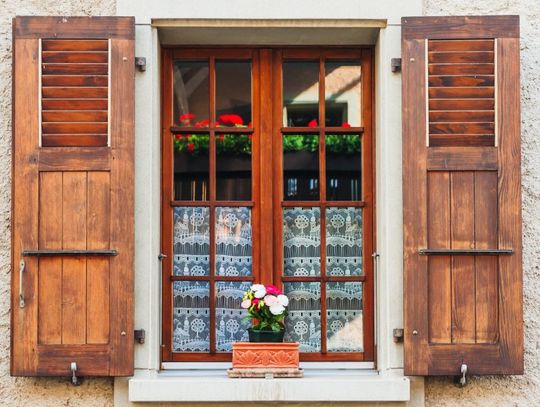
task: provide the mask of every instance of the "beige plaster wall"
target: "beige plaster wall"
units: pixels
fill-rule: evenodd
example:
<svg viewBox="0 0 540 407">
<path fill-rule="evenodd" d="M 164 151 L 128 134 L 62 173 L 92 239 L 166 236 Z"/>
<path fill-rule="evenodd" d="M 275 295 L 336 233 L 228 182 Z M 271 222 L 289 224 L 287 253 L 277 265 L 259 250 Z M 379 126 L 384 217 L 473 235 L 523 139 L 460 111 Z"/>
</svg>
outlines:
<svg viewBox="0 0 540 407">
<path fill-rule="evenodd" d="M 25 378 L 12 378 L 9 374 L 10 316 L 10 215 L 11 175 L 11 29 L 12 18 L 16 15 L 114 15 L 116 11 L 116 0 L 9 0 L 0 2 L 0 406 L 13 406 L 43 407 L 54 406 L 113 406 L 113 380 L 105 379 L 86 380 L 80 387 L 74 387 L 65 379 Z"/>
<path fill-rule="evenodd" d="M 523 247 L 524 296 L 525 346 L 525 375 L 505 378 L 497 377 L 472 378 L 469 386 L 463 389 L 456 388 L 448 378 L 426 380 L 426 406 L 540 406 L 540 257 L 538 253 L 540 246 L 540 149 L 539 135 L 540 131 L 540 77 L 538 70 L 540 59 L 540 0 L 424 0 L 424 15 L 446 15 L 519 14 L 521 21 L 521 92 L 522 158 Z"/>
</svg>

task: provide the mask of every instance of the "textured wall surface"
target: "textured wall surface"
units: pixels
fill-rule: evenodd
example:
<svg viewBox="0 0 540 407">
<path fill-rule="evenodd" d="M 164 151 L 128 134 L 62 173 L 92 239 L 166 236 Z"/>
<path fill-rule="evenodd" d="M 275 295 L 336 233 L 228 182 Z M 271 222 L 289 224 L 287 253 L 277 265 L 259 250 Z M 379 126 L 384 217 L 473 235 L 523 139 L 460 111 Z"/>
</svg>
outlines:
<svg viewBox="0 0 540 407">
<path fill-rule="evenodd" d="M 0 406 L 26 406 L 30 407 L 63 406 L 112 406 L 112 380 L 104 379 L 87 380 L 79 387 L 74 388 L 66 379 L 23 378 L 11 378 L 9 372 L 10 318 L 10 240 L 11 148 L 11 29 L 12 18 L 16 15 L 114 15 L 116 11 L 115 0 L 29 0 L 25 1 L 4 0 L 0 2 L 0 206 Z"/>
<path fill-rule="evenodd" d="M 525 375 L 505 378 L 493 377 L 473 378 L 468 386 L 463 389 L 456 388 L 449 379 L 428 379 L 426 389 L 426 406 L 540 406 L 540 257 L 538 253 L 540 246 L 540 218 L 538 210 L 540 206 L 540 145 L 538 138 L 540 131 L 540 77 L 537 72 L 540 61 L 540 0 L 424 0 L 424 15 L 448 15 L 519 14 L 521 29 L 521 101 L 522 147 L 523 241 L 525 348 Z"/>
</svg>

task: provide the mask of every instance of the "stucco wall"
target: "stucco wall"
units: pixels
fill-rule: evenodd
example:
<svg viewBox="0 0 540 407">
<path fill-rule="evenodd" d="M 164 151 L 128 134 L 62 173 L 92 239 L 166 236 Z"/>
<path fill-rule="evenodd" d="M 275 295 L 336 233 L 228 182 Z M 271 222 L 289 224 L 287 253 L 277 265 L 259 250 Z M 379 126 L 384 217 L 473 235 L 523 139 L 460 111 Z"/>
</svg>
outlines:
<svg viewBox="0 0 540 407">
<path fill-rule="evenodd" d="M 9 376 L 10 314 L 10 209 L 11 181 L 11 50 L 12 16 L 21 15 L 115 15 L 116 5 L 114 0 L 30 0 L 24 1 L 9 0 L 1 2 L 0 9 L 0 406 L 37 406 L 41 407 L 52 406 L 111 406 L 113 397 L 112 380 L 106 379 L 87 380 L 79 387 L 74 387 L 65 379 L 23 378 L 13 378 Z"/>
<path fill-rule="evenodd" d="M 540 203 L 540 144 L 538 140 L 540 129 L 540 77 L 537 72 L 540 61 L 540 0 L 424 0 L 424 15 L 440 15 L 519 14 L 521 19 L 521 107 L 522 149 L 523 237 L 524 305 L 525 337 L 525 375 L 505 378 L 495 377 L 473 378 L 467 388 L 459 389 L 453 386 L 450 379 L 428 379 L 426 387 L 426 406 L 540 406 L 540 259 L 538 252 L 540 245 L 540 218 L 538 210 Z"/>
</svg>

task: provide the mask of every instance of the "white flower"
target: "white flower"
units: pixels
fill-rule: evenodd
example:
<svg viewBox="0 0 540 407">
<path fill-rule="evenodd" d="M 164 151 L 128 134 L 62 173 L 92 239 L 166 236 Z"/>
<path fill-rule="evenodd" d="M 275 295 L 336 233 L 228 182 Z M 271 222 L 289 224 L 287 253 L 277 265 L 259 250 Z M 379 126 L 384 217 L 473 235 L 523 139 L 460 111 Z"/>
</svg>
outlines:
<svg viewBox="0 0 540 407">
<path fill-rule="evenodd" d="M 266 294 L 266 290 L 264 285 L 260 284 L 255 284 L 251 286 L 251 290 L 253 291 L 255 298 L 263 298 Z"/>
<path fill-rule="evenodd" d="M 269 308 L 271 313 L 274 315 L 278 315 L 282 314 L 285 310 L 285 307 L 279 303 L 275 303 Z"/>
<path fill-rule="evenodd" d="M 288 306 L 289 302 L 289 300 L 287 296 L 281 294 L 277 296 L 278 303 L 284 307 Z"/>
</svg>

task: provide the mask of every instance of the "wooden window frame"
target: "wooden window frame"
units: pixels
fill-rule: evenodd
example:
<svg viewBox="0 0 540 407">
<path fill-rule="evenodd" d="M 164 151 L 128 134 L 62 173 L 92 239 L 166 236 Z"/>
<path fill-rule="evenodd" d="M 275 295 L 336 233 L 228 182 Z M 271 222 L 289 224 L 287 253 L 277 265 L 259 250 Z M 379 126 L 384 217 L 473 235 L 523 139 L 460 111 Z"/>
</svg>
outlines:
<svg viewBox="0 0 540 407">
<path fill-rule="evenodd" d="M 321 276 L 314 279 L 321 282 L 321 352 L 300 354 L 303 361 L 374 361 L 374 277 L 372 255 L 375 243 L 374 146 L 373 126 L 374 120 L 374 103 L 373 46 L 364 46 L 355 48 L 329 47 L 282 47 L 248 48 L 162 47 L 162 179 L 161 192 L 162 222 L 162 253 L 166 255 L 162 260 L 162 341 L 161 358 L 163 362 L 188 361 L 230 361 L 231 353 L 215 352 L 215 313 L 210 315 L 210 352 L 172 352 L 172 281 L 204 280 L 210 283 L 210 308 L 214 307 L 215 281 L 252 281 L 279 285 L 291 281 L 308 281 L 313 278 L 282 277 L 283 252 L 282 245 L 282 208 L 287 207 L 318 207 L 323 211 L 328 207 L 361 207 L 363 216 L 363 272 L 362 276 L 334 277 L 324 275 L 326 250 L 321 250 Z M 319 122 L 324 124 L 325 106 L 324 67 L 326 59 L 347 61 L 358 60 L 362 71 L 362 127 L 282 127 L 282 98 L 281 65 L 286 60 L 319 60 L 322 68 L 319 72 Z M 214 212 L 216 206 L 247 206 L 252 209 L 253 245 L 253 275 L 249 277 L 214 276 Z M 325 283 L 334 281 L 357 281 L 363 284 L 363 352 L 326 352 Z M 176 206 L 204 206 L 210 208 L 210 275 L 202 277 L 190 276 L 172 277 L 173 261 L 173 214 L 171 208 Z M 214 71 L 216 59 L 237 60 L 252 60 L 252 129 L 215 127 L 215 80 Z M 215 135 L 220 133 L 252 133 L 252 199 L 248 201 L 215 201 Z M 204 128 L 174 127 L 172 67 L 175 59 L 209 60 L 210 68 L 209 84 L 211 97 L 209 101 L 210 115 L 210 127 Z M 283 201 L 282 136 L 288 134 L 319 134 L 319 170 L 320 196 L 324 200 L 314 201 Z M 360 135 L 362 143 L 362 201 L 326 201 L 325 134 L 330 133 Z M 205 201 L 173 201 L 174 151 L 171 135 L 177 133 L 196 133 L 209 133 L 209 199 Z M 325 241 L 325 217 L 321 216 L 321 248 Z M 261 104 L 273 99 L 272 109 L 261 109 Z"/>
</svg>

